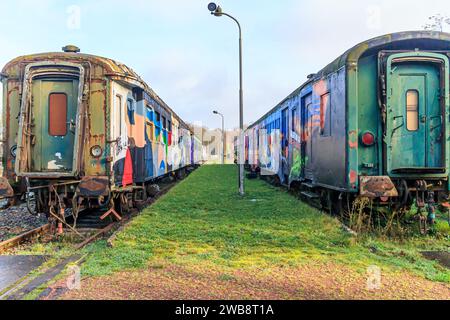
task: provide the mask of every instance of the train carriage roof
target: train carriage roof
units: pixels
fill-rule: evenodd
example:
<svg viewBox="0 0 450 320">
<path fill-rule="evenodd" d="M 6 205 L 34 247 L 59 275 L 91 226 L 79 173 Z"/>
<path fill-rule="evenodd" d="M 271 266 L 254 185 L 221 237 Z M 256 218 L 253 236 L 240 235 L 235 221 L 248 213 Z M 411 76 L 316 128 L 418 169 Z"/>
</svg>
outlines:
<svg viewBox="0 0 450 320">
<path fill-rule="evenodd" d="M 22 56 L 16 58 L 6 64 L 2 71 L 2 75 L 6 75 L 8 71 L 14 66 L 23 63 L 32 63 L 46 60 L 77 61 L 80 63 L 87 62 L 97 65 L 99 65 L 105 69 L 105 75 L 115 80 L 127 83 L 134 87 L 138 87 L 144 90 L 162 106 L 168 110 L 187 130 L 189 127 L 156 93 L 135 71 L 124 64 L 116 61 L 112 59 L 99 56 L 74 52 L 51 52 L 49 53 L 44 53 Z"/>
<path fill-rule="evenodd" d="M 450 50 L 450 33 L 439 32 L 435 31 L 408 31 L 406 32 L 392 33 L 367 40 L 355 46 L 348 50 L 334 61 L 316 74 L 318 78 L 325 76 L 338 70 L 344 66 L 352 62 L 357 62 L 364 55 L 371 51 L 382 47 L 386 50 L 399 50 L 413 42 L 416 49 L 427 48 L 424 46 L 432 41 L 436 50 L 440 49 L 445 50 Z"/>
<path fill-rule="evenodd" d="M 340 56 L 321 70 L 305 83 L 303 84 L 287 97 L 278 104 L 261 118 L 249 127 L 250 129 L 256 126 L 266 119 L 270 114 L 274 112 L 283 104 L 288 100 L 297 95 L 309 84 L 339 70 L 350 63 L 357 63 L 361 57 L 381 48 L 388 50 L 398 50 L 410 47 L 413 42 L 416 49 L 425 48 L 432 41 L 434 50 L 450 50 L 450 33 L 439 32 L 435 31 L 408 31 L 406 32 L 392 33 L 367 40 L 353 47 Z"/>
</svg>

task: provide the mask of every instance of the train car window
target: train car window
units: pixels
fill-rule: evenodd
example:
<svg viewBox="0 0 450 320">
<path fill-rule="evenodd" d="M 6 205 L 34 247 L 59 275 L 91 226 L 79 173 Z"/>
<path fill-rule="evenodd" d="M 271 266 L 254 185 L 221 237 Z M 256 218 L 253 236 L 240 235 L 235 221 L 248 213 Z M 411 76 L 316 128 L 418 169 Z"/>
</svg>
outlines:
<svg viewBox="0 0 450 320">
<path fill-rule="evenodd" d="M 321 136 L 322 136 L 326 137 L 331 136 L 331 108 L 330 97 L 330 93 L 325 93 L 327 94 L 322 95 L 320 99 L 320 120 Z"/>
<path fill-rule="evenodd" d="M 135 105 L 133 100 L 131 99 L 127 99 L 127 108 L 128 118 L 131 125 L 135 125 Z"/>
<path fill-rule="evenodd" d="M 259 129 L 256 130 L 257 144 L 257 148 L 259 151 L 260 144 L 259 133 Z"/>
<path fill-rule="evenodd" d="M 146 109 L 146 117 L 147 121 L 152 122 L 154 122 L 154 113 L 153 109 L 149 106 L 147 104 Z"/>
<path fill-rule="evenodd" d="M 156 139 L 154 140 L 158 140 L 160 136 L 161 132 L 161 125 L 160 120 L 161 122 L 161 116 L 159 112 L 155 112 L 155 133 Z"/>
<path fill-rule="evenodd" d="M 168 145 L 171 146 L 172 144 L 173 139 L 172 138 L 173 133 L 172 132 L 172 126 L 171 121 L 168 120 L 167 122 L 168 126 L 167 125 L 168 137 Z"/>
<path fill-rule="evenodd" d="M 48 128 L 49 132 L 49 135 L 54 136 L 66 136 L 67 132 L 67 95 L 64 93 L 53 93 L 49 95 L 49 124 Z"/>
<path fill-rule="evenodd" d="M 153 123 L 154 119 L 153 120 L 154 113 L 153 109 L 148 105 L 146 105 L 146 129 L 147 137 L 151 143 L 152 142 L 154 141 L 154 127 Z"/>
<path fill-rule="evenodd" d="M 416 90 L 408 90 L 406 94 L 406 99 L 407 121 L 407 130 L 412 131 L 417 131 L 419 128 L 419 92 Z"/>
<path fill-rule="evenodd" d="M 120 95 L 116 95 L 115 102 L 115 109 L 117 113 L 116 112 L 115 122 L 114 120 L 116 131 L 115 129 L 115 133 L 120 137 L 122 136 L 122 96 Z"/>
<path fill-rule="evenodd" d="M 292 125 L 291 130 L 293 132 L 295 132 L 297 128 L 296 127 L 296 120 L 297 112 L 297 108 L 294 108 L 292 111 L 292 120 L 291 120 L 292 122 L 291 127 Z"/>
<path fill-rule="evenodd" d="M 151 122 L 147 122 L 147 135 L 148 139 L 152 142 L 154 141 L 154 127 L 152 123 Z"/>
</svg>

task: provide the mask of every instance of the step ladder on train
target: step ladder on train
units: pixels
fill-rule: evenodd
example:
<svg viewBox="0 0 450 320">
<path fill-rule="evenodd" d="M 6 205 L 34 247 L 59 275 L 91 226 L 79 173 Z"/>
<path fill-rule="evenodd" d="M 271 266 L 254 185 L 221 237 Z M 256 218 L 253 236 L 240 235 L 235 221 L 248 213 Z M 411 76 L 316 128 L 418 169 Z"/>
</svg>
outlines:
<svg viewBox="0 0 450 320">
<path fill-rule="evenodd" d="M 301 184 L 300 189 L 300 198 L 312 206 L 318 209 L 323 209 L 322 203 L 321 202 L 320 195 L 316 192 L 318 187 L 311 182 L 305 182 Z"/>
</svg>

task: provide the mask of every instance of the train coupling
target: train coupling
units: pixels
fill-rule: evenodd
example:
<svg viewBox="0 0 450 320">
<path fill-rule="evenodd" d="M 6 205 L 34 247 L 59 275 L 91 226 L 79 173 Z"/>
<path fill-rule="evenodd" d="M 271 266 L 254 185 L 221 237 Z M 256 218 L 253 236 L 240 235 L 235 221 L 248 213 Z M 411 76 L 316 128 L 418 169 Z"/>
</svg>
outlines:
<svg viewBox="0 0 450 320">
<path fill-rule="evenodd" d="M 434 225 L 436 218 L 436 210 L 437 205 L 435 199 L 436 199 L 434 191 L 430 190 L 429 186 L 426 181 L 422 180 L 418 180 L 416 183 L 416 204 L 418 208 L 418 216 L 422 233 L 427 233 L 427 225 Z"/>
</svg>

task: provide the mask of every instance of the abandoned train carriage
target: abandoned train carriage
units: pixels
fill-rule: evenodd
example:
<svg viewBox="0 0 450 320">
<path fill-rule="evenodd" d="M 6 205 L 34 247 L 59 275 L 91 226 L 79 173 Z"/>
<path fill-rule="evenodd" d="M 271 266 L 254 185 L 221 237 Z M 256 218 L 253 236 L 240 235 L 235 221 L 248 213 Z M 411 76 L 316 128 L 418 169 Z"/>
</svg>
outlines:
<svg viewBox="0 0 450 320">
<path fill-rule="evenodd" d="M 47 212 L 51 209 L 60 210 L 73 205 L 106 205 L 119 195 L 121 207 L 129 208 L 137 198 L 142 200 L 155 179 L 187 168 L 199 163 L 201 159 L 195 156 L 201 145 L 189 128 L 155 93 L 134 71 L 124 65 L 110 59 L 79 53 L 78 47 L 66 46 L 63 52 L 32 55 L 18 58 L 7 64 L 2 72 L 4 98 L 3 103 L 4 134 L 3 155 L 4 176 L 0 184 L 0 196 L 16 197 L 33 191 L 36 197 L 39 212 Z"/>
<path fill-rule="evenodd" d="M 359 195 L 371 197 L 380 204 L 410 205 L 415 198 L 420 209 L 430 206 L 430 218 L 433 218 L 433 205 L 448 198 L 449 184 L 449 82 L 450 34 L 435 32 L 420 31 L 397 33 L 379 37 L 362 43 L 349 50 L 318 73 L 310 76 L 307 82 L 294 92 L 246 131 L 246 159 L 254 169 L 262 169 L 277 175 L 283 184 L 301 187 L 303 197 L 320 199 L 330 205 L 340 203 L 344 195 L 353 196 Z M 268 154 L 271 161 L 262 161 Z M 260 134 L 263 130 L 268 131 L 266 136 Z"/>
</svg>

